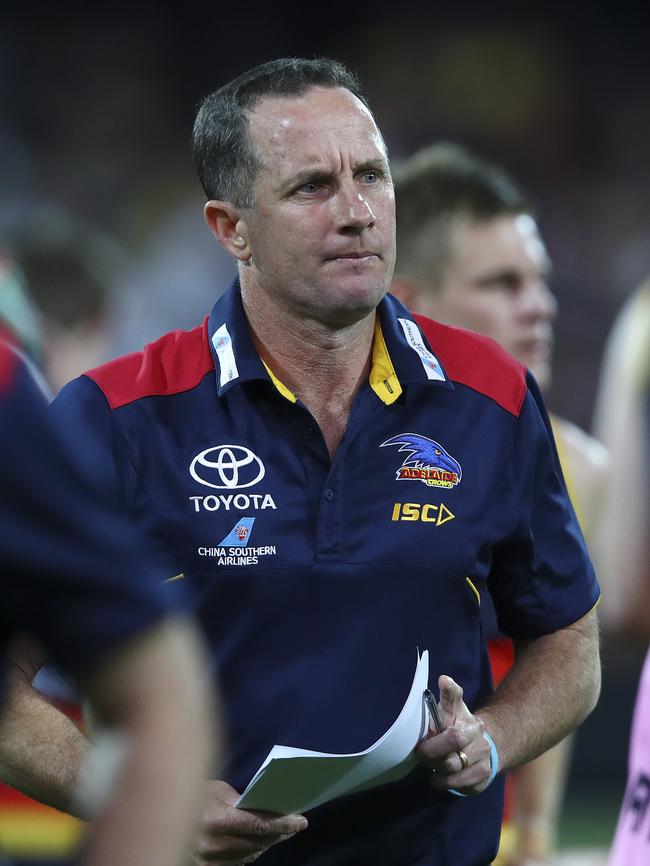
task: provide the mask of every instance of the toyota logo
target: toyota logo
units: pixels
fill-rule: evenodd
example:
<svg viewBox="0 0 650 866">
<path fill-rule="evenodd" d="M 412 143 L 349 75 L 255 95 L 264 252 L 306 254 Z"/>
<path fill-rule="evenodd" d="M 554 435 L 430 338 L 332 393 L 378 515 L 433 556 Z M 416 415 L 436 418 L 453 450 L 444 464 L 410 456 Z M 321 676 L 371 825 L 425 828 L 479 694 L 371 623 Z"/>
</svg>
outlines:
<svg viewBox="0 0 650 866">
<path fill-rule="evenodd" d="M 190 466 L 190 474 L 195 480 L 204 485 L 217 489 L 233 489 L 251 487 L 258 483 L 265 475 L 265 468 L 260 458 L 249 449 L 239 445 L 220 445 L 206 449 L 194 457 Z"/>
</svg>

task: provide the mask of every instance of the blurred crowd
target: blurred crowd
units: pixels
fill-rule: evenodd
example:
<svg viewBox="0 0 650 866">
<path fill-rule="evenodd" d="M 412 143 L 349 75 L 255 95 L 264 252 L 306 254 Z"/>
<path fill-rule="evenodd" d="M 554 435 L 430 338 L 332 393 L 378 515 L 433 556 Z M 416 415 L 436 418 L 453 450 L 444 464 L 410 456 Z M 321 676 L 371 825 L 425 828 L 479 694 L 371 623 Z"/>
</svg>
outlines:
<svg viewBox="0 0 650 866">
<path fill-rule="evenodd" d="M 36 17 L 24 10 L 5 13 L 0 38 L 0 187 L 0 231 L 3 235 L 47 205 L 64 208 L 87 227 L 103 231 L 122 258 L 109 282 L 110 336 L 115 352 L 133 349 L 170 328 L 194 326 L 206 313 L 229 267 L 201 220 L 201 196 L 191 163 L 189 137 L 194 109 L 203 95 L 240 70 L 266 57 L 305 53 L 339 57 L 360 72 L 395 163 L 438 138 L 457 141 L 507 166 L 532 194 L 554 263 L 553 287 L 562 309 L 555 354 L 560 370 L 549 399 L 556 410 L 587 428 L 591 422 L 599 359 L 611 318 L 625 297 L 650 268 L 650 179 L 647 168 L 650 116 L 647 111 L 648 73 L 643 13 L 625 12 L 605 3 L 583 15 L 577 7 L 556 16 L 551 5 L 535 11 L 492 5 L 488 11 L 460 2 L 452 10 L 414 4 L 414 20 L 398 17 L 392 4 L 379 2 L 350 8 L 313 23 L 306 12 L 284 15 L 281 7 L 226 13 L 193 3 L 154 11 L 136 4 L 125 19 L 100 3 L 84 14 L 61 13 L 43 5 Z"/>
</svg>

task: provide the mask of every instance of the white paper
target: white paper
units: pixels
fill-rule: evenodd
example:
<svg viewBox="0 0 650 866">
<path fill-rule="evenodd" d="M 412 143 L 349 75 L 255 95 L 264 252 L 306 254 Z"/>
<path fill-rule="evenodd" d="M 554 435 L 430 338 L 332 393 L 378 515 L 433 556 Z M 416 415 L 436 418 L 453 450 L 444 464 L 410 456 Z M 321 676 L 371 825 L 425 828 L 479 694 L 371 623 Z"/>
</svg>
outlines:
<svg viewBox="0 0 650 866">
<path fill-rule="evenodd" d="M 401 779 L 413 769 L 417 762 L 412 752 L 428 731 L 429 717 L 423 698 L 423 692 L 427 688 L 429 669 L 428 651 L 424 651 L 418 661 L 410 692 L 402 710 L 394 723 L 378 741 L 362 752 L 341 755 L 324 753 L 279 745 L 273 747 L 236 804 L 240 808 L 267 810 L 282 814 L 294 812 L 301 813 L 343 795 Z"/>
</svg>

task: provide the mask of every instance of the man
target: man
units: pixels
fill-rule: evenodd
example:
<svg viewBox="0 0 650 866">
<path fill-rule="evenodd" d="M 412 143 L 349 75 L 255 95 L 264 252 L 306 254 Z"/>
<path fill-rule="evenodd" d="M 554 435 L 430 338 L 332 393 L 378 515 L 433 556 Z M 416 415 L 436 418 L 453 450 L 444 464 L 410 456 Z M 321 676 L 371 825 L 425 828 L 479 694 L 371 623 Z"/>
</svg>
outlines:
<svg viewBox="0 0 650 866">
<path fill-rule="evenodd" d="M 201 780 L 211 753 L 207 693 L 203 685 L 198 643 L 193 630 L 178 618 L 169 618 L 169 602 L 139 558 L 129 533 L 93 493 L 71 457 L 39 391 L 18 354 L 0 336 L 0 554 L 3 604 L 0 616 L 0 699 L 3 690 L 3 657 L 11 638 L 36 640 L 43 651 L 75 677 L 82 691 L 89 697 L 102 724 L 122 734 L 125 753 L 121 765 L 104 767 L 79 734 L 74 763 L 66 769 L 75 779 L 77 810 L 98 816 L 87 843 L 84 863 L 107 866 L 117 863 L 141 866 L 153 862 L 179 866 L 194 818 Z M 29 753 L 31 716 L 23 714 L 24 708 L 0 721 L 0 735 Z M 49 765 L 38 752 L 28 754 L 46 784 Z M 175 748 L 179 737 L 188 738 L 188 748 L 181 757 Z M 21 764 L 21 778 L 24 782 L 30 766 Z M 27 705 L 40 713 L 37 699 Z M 5 775 L 11 777 L 11 765 L 2 767 Z"/>
<path fill-rule="evenodd" d="M 503 171 L 452 144 L 439 144 L 425 148 L 402 164 L 396 173 L 398 259 L 392 291 L 411 309 L 448 324 L 469 328 L 493 338 L 532 371 L 543 391 L 550 385 L 553 323 L 558 305 L 547 284 L 551 264 L 526 197 Z M 511 838 L 512 823 L 505 824 L 499 862 L 546 862 L 554 854 L 556 826 L 569 757 L 568 740 L 518 772 L 514 806 L 516 838 Z M 605 491 L 608 457 L 601 444 L 567 420 L 552 416 L 551 421 L 567 487 L 587 540 L 593 540 Z M 511 641 L 493 640 L 490 646 L 495 679 L 499 679 L 511 665 Z"/>
<path fill-rule="evenodd" d="M 196 163 L 207 196 L 206 219 L 215 236 L 238 262 L 240 276 L 199 329 L 171 334 L 144 350 L 91 372 L 65 387 L 55 405 L 72 423 L 94 434 L 105 485 L 150 534 L 162 574 L 183 574 L 209 636 L 221 679 L 232 747 L 220 780 L 210 783 L 193 863 L 328 864 L 487 864 L 496 849 L 501 802 L 498 762 L 505 770 L 538 754 L 579 723 L 597 699 L 599 672 L 594 606 L 599 592 L 558 476 L 541 401 L 521 367 L 478 337 L 457 334 L 432 322 L 417 322 L 387 293 L 395 260 L 394 198 L 385 145 L 354 77 L 335 61 L 286 59 L 259 66 L 207 97 L 197 115 L 193 141 Z M 430 649 L 446 730 L 419 745 L 420 767 L 404 780 L 331 802 L 303 816 L 261 817 L 232 807 L 274 742 L 339 754 L 364 750 L 393 723 L 408 691 L 417 649 Z M 489 578 L 504 622 L 520 640 L 519 662 L 502 691 L 492 697 L 476 599 Z M 531 524 L 543 553 L 541 571 L 530 547 Z"/>
</svg>

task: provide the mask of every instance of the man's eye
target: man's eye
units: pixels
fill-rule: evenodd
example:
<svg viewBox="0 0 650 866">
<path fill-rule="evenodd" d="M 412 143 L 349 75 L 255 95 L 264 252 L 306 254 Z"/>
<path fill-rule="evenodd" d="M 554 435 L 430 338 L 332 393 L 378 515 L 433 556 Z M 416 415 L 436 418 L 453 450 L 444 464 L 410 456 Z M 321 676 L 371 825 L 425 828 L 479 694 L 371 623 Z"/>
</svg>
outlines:
<svg viewBox="0 0 650 866">
<path fill-rule="evenodd" d="M 522 283 L 520 278 L 515 274 L 504 273 L 495 275 L 485 279 L 483 286 L 488 290 L 504 292 L 508 294 L 516 294 L 520 291 Z"/>
<path fill-rule="evenodd" d="M 368 184 L 373 184 L 378 182 L 380 178 L 380 174 L 375 171 L 367 171 L 363 173 L 363 181 Z"/>
<path fill-rule="evenodd" d="M 310 194 L 316 193 L 321 186 L 316 182 L 308 182 L 303 184 L 299 187 L 297 191 L 305 193 Z"/>
</svg>

